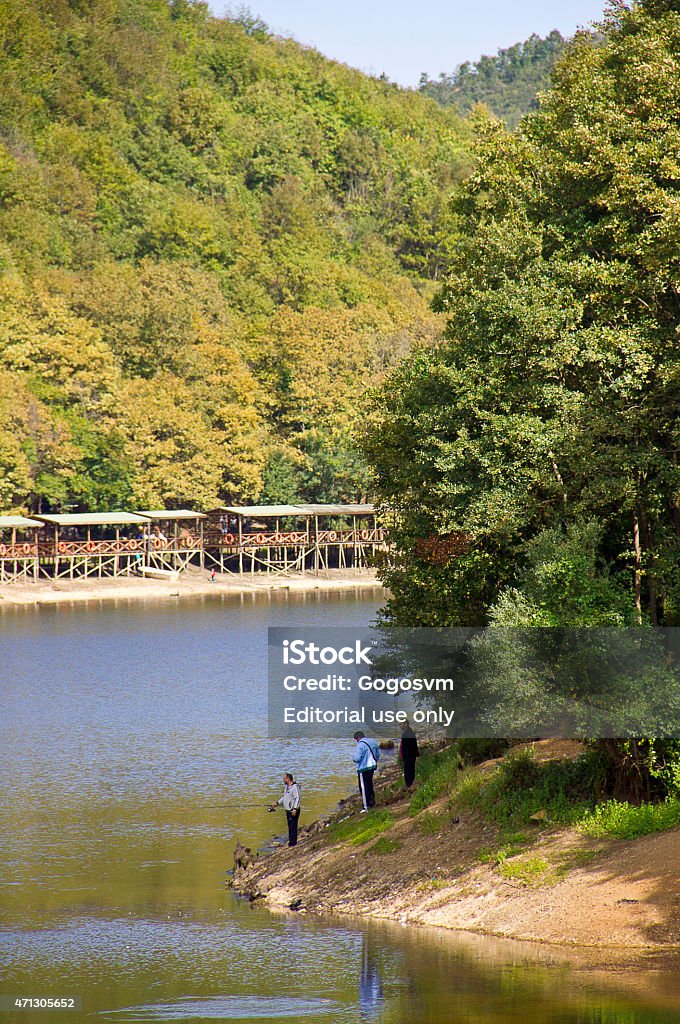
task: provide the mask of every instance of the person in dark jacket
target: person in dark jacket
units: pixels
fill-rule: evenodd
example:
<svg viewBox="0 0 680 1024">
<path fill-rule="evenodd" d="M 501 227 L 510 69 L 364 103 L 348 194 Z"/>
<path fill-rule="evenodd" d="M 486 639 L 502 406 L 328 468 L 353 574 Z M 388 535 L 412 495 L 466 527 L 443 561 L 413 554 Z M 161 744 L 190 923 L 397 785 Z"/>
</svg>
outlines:
<svg viewBox="0 0 680 1024">
<path fill-rule="evenodd" d="M 404 780 L 406 786 L 410 791 L 415 783 L 416 761 L 419 755 L 419 750 L 416 736 L 407 718 L 401 723 L 402 735 L 399 751 L 399 756 L 403 766 Z"/>
</svg>

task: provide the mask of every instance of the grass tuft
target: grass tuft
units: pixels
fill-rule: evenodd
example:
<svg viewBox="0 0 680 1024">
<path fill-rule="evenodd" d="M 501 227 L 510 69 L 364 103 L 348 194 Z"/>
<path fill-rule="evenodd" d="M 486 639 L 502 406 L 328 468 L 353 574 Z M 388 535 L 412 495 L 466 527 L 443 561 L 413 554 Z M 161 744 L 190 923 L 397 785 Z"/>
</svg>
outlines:
<svg viewBox="0 0 680 1024">
<path fill-rule="evenodd" d="M 347 819 L 329 827 L 326 834 L 333 842 L 349 842 L 353 845 L 358 846 L 369 842 L 378 835 L 390 829 L 394 823 L 394 816 L 387 810 L 373 810 L 365 814 Z"/>
<path fill-rule="evenodd" d="M 451 885 L 451 881 L 447 879 L 434 877 L 435 878 L 428 879 L 420 883 L 416 886 L 416 891 L 421 893 L 425 892 L 438 891 L 446 888 Z"/>
<path fill-rule="evenodd" d="M 418 819 L 417 826 L 422 835 L 434 835 L 439 833 L 445 828 L 449 821 L 448 815 L 444 814 L 438 814 L 426 812 Z"/>
<path fill-rule="evenodd" d="M 383 836 L 375 842 L 375 844 L 371 847 L 371 851 L 380 854 L 386 854 L 398 851 L 402 848 L 402 843 L 398 840 L 385 836 Z"/>
<path fill-rule="evenodd" d="M 550 880 L 551 866 L 547 861 L 540 857 L 518 857 L 505 861 L 498 865 L 498 871 L 504 878 L 517 881 L 527 886 L 541 885 Z"/>
</svg>

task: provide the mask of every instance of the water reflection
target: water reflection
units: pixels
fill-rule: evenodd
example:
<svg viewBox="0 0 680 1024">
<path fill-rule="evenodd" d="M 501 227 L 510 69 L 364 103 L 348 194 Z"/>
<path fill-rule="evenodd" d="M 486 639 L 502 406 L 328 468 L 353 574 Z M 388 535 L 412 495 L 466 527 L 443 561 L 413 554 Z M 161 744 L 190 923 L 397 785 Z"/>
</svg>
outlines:
<svg viewBox="0 0 680 1024">
<path fill-rule="evenodd" d="M 628 996 L 621 978 L 586 976 L 549 961 L 537 965 L 538 950 L 494 956 L 488 939 L 477 946 L 403 929 L 273 916 L 230 895 L 223 883 L 236 837 L 257 846 L 282 827 L 264 808 L 279 791 L 281 770 L 291 766 L 304 785 L 303 822 L 323 811 L 354 786 L 350 741 L 271 742 L 266 737 L 266 631 L 268 624 L 363 624 L 372 616 L 380 598 L 315 597 L 205 600 L 182 604 L 56 608 L 0 614 L 0 670 L 3 689 L 0 752 L 0 994 L 83 997 L 83 1011 L 51 1017 L 70 1022 L 94 1020 L 302 1020 L 314 1024 L 477 1022 L 481 1024 L 600 1021 L 609 1024 L 669 1024 L 680 1019 L 672 972 L 658 971 L 655 985 Z M 44 1012 L 11 1011 L 0 1022 L 47 1022 Z"/>
<path fill-rule="evenodd" d="M 361 975 L 359 987 L 359 1007 L 363 1020 L 375 1020 L 383 1005 L 384 997 L 380 963 L 374 947 L 368 936 L 364 934 L 362 941 Z"/>
<path fill-rule="evenodd" d="M 292 1019 L 299 1020 L 310 1017 L 333 1014 L 335 1020 L 340 1020 L 339 1014 L 345 1009 L 334 1001 L 325 999 L 302 999 L 291 997 L 241 997 L 220 996 L 208 998 L 195 998 L 137 1007 L 132 1007 L 102 1015 L 106 1019 L 117 1021 L 181 1021 L 186 1020 L 215 1021 L 256 1021 L 263 1020 L 272 1022 Z"/>
</svg>

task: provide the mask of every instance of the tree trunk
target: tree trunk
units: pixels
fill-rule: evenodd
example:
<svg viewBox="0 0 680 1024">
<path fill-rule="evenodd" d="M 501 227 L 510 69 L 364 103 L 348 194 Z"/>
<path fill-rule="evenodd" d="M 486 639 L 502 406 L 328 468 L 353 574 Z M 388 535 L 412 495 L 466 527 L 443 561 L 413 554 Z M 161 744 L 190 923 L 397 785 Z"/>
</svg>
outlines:
<svg viewBox="0 0 680 1024">
<path fill-rule="evenodd" d="M 675 495 L 671 499 L 671 517 L 676 533 L 680 535 L 680 501 Z M 673 466 L 677 471 L 678 461 L 677 453 L 673 452 L 672 458 Z"/>
<path fill-rule="evenodd" d="M 648 554 L 647 579 L 649 602 L 649 608 L 650 618 L 653 626 L 658 626 L 658 611 L 656 585 L 654 570 L 654 561 L 652 537 L 645 509 L 641 509 L 640 514 L 640 524 L 642 532 L 642 537 L 645 549 Z"/>
<path fill-rule="evenodd" d="M 641 585 L 642 575 L 642 553 L 640 541 L 640 531 L 638 514 L 635 510 L 633 513 L 633 541 L 635 558 L 634 569 L 634 600 L 636 611 L 637 624 L 642 625 Z"/>
</svg>

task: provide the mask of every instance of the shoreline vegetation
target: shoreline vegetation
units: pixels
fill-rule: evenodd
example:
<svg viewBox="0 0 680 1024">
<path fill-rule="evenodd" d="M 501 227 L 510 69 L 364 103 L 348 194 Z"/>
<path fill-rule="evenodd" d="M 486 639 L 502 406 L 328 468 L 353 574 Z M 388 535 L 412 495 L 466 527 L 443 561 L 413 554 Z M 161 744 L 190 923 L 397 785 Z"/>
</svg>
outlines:
<svg viewBox="0 0 680 1024">
<path fill-rule="evenodd" d="M 360 816 L 358 795 L 340 802 L 337 811 L 301 828 L 298 847 L 266 849 L 254 855 L 239 843 L 234 854 L 233 890 L 253 900 L 262 900 L 270 910 L 346 915 L 530 942 L 582 951 L 593 965 L 608 965 L 626 956 L 639 967 L 656 954 L 680 955 L 680 882 L 676 868 L 680 855 L 680 800 L 639 805 L 597 800 L 585 785 L 592 761 L 581 742 L 553 739 L 515 745 L 499 757 L 490 757 L 476 764 L 461 761 L 465 743 L 427 746 L 421 762 L 421 780 L 413 796 L 403 789 L 400 766 L 393 762 L 382 771 L 375 810 Z"/>
<path fill-rule="evenodd" d="M 91 577 L 79 580 L 42 580 L 37 582 L 13 583 L 0 586 L 0 609 L 10 607 L 23 607 L 122 600 L 159 600 L 254 594 L 330 592 L 357 589 L 384 590 L 374 572 L 367 570 L 327 570 L 322 575 L 303 574 L 273 575 L 261 573 L 248 576 L 244 575 L 218 574 L 213 582 L 209 571 L 194 568 L 172 580 L 159 580 L 137 577 L 95 578 Z"/>
</svg>

